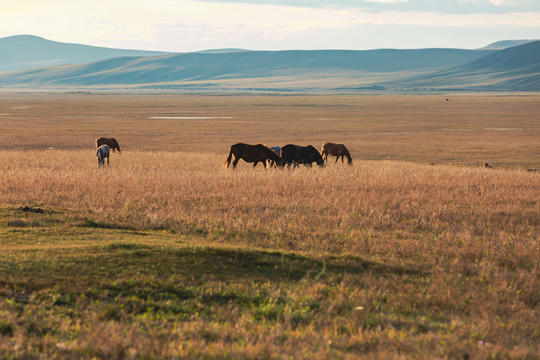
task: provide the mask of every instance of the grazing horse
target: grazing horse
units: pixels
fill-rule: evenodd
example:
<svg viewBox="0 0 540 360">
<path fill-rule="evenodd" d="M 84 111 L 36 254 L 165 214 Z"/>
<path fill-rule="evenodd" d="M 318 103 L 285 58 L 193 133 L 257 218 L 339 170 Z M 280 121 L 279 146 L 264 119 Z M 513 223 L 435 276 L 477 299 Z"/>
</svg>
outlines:
<svg viewBox="0 0 540 360">
<path fill-rule="evenodd" d="M 281 151 L 281 147 L 279 146 L 270 147 L 270 149 L 276 153 L 279 157 Z M 267 162 L 267 167 L 276 167 L 278 166 L 274 160 L 268 159 Z"/>
<path fill-rule="evenodd" d="M 349 165 L 352 165 L 352 159 L 350 154 L 347 148 L 342 144 L 329 143 L 325 143 L 322 147 L 322 152 L 321 150 L 323 160 L 327 163 L 327 159 L 328 155 L 336 156 L 336 164 L 341 156 L 342 165 L 345 157 L 347 157 Z"/>
<path fill-rule="evenodd" d="M 116 139 L 114 138 L 107 138 L 101 137 L 95 140 L 96 148 L 97 148 L 102 145 L 108 145 L 110 149 L 112 149 L 113 152 L 116 152 L 115 148 L 116 150 L 117 148 L 118 152 L 121 152 L 119 145 Z"/>
<path fill-rule="evenodd" d="M 271 160 L 278 164 L 278 166 L 282 166 L 281 157 L 272 150 L 263 144 L 251 145 L 243 143 L 238 143 L 231 146 L 227 157 L 222 166 L 228 168 L 232 160 L 233 170 L 241 158 L 246 162 L 254 163 L 253 168 L 260 162 L 262 162 L 266 170 L 268 160 Z M 234 154 L 234 161 L 232 158 Z"/>
<path fill-rule="evenodd" d="M 105 160 L 106 157 L 107 159 L 107 164 L 109 167 L 109 154 L 110 154 L 109 150 L 109 146 L 104 144 L 99 147 L 98 148 L 96 154 L 98 162 L 98 167 L 103 166 L 104 166 Z"/>
<path fill-rule="evenodd" d="M 285 146 L 281 150 L 281 156 L 283 163 L 283 165 L 287 164 L 288 168 L 295 162 L 310 166 L 311 167 L 313 162 L 316 162 L 320 167 L 324 166 L 324 162 L 320 153 L 311 145 L 304 147 L 296 145 L 290 144 Z"/>
<path fill-rule="evenodd" d="M 277 154 L 280 155 L 281 153 L 281 147 L 279 146 L 275 146 L 273 147 L 270 148 Z M 267 161 L 269 167 L 279 167 L 279 165 L 274 162 L 276 161 L 270 160 Z M 298 168 L 299 166 L 297 162 L 293 161 L 293 168 Z M 304 164 L 304 166 L 306 166 L 307 167 L 309 165 Z"/>
</svg>

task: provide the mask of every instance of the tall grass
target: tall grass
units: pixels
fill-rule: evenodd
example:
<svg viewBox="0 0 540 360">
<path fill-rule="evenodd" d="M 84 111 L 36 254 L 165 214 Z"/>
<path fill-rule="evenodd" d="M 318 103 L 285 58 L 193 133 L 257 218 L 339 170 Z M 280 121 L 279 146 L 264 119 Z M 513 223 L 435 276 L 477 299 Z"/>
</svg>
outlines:
<svg viewBox="0 0 540 360">
<path fill-rule="evenodd" d="M 0 283 L 0 341 L 0 352 L 26 358 L 37 352 L 51 356 L 130 358 L 146 357 L 225 358 L 321 358 L 366 355 L 376 358 L 431 358 L 500 357 L 534 358 L 539 349 L 540 263 L 540 174 L 528 171 L 430 165 L 385 161 L 356 161 L 354 167 L 331 164 L 322 169 L 268 170 L 240 162 L 236 171 L 221 169 L 225 155 L 172 152 L 125 152 L 111 155 L 111 167 L 99 170 L 93 151 L 49 151 L 3 151 L 0 167 L 0 203 L 11 208 L 30 206 L 77 214 L 81 229 L 99 229 L 107 238 L 121 236 L 114 229 L 165 230 L 170 234 L 162 248 L 130 233 L 130 243 L 114 242 L 103 248 L 73 249 L 63 248 L 78 232 L 63 233 L 45 248 L 35 252 L 17 245 L 9 248 L 0 272 L 7 275 Z M 216 248 L 198 250 L 173 244 L 175 236 L 196 238 L 216 244 Z M 31 241 L 13 230 L 25 225 L 27 220 L 12 219 L 2 236 Z M 246 249 L 229 252 L 227 248 Z"/>
<path fill-rule="evenodd" d="M 485 258 L 514 262 L 531 270 L 538 259 L 540 178 L 537 173 L 523 171 L 424 165 L 394 162 L 357 162 L 354 167 L 329 165 L 325 168 L 303 168 L 291 171 L 267 170 L 241 162 L 237 171 L 226 171 L 220 168 L 223 156 L 174 152 L 127 152 L 120 155 L 113 154 L 110 168 L 98 169 L 93 152 L 52 151 L 4 152 L 1 166 L 1 203 L 15 204 L 39 204 L 76 211 L 99 221 L 127 224 L 139 228 L 162 228 L 184 233 L 202 233 L 218 241 L 245 243 L 266 248 L 285 249 L 342 254 L 367 254 L 394 258 L 429 255 L 446 262 L 467 252 L 470 260 L 479 261 Z"/>
</svg>

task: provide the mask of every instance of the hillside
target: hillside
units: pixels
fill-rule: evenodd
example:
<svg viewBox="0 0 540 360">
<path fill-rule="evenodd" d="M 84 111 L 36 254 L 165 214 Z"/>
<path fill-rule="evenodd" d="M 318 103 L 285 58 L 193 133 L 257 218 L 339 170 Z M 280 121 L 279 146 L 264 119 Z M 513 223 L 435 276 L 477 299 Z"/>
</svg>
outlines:
<svg viewBox="0 0 540 360">
<path fill-rule="evenodd" d="M 0 52 L 7 55 L 0 59 L 0 70 L 19 67 L 19 71 L 5 71 L 0 73 L 0 87 L 75 88 L 118 87 L 163 89 L 187 89 L 191 91 L 356 91 L 420 91 L 443 90 L 519 91 L 540 91 L 540 41 L 517 40 L 501 41 L 477 50 L 451 49 L 421 49 L 405 50 L 383 49 L 359 51 L 349 50 L 320 50 L 254 51 L 239 49 L 214 49 L 201 52 L 170 54 L 101 48 L 82 45 L 57 43 L 33 36 L 17 36 L 0 39 Z"/>
<path fill-rule="evenodd" d="M 510 91 L 540 91 L 540 40 L 521 45 L 501 50 L 446 70 L 432 74 L 419 76 L 399 83 L 398 86 L 411 88 L 432 87 L 449 87 L 463 89 Z"/>
<path fill-rule="evenodd" d="M 19 35 L 2 38 L 0 38 L 0 52 L 2 56 L 0 60 L 0 71 L 11 71 L 66 64 L 78 64 L 98 61 L 111 58 L 126 56 L 153 56 L 165 54 L 164 52 L 133 50 L 116 49 L 50 41 L 40 37 L 28 35 Z"/>
<path fill-rule="evenodd" d="M 498 41 L 490 44 L 482 48 L 478 49 L 479 50 L 501 50 L 516 46 L 522 45 L 536 40 L 504 40 L 502 41 Z"/>
<path fill-rule="evenodd" d="M 86 64 L 49 67 L 6 73 L 0 75 L 0 86 L 20 85 L 41 86 L 73 86 L 130 85 L 166 84 L 215 80 L 222 86 L 231 85 L 223 80 L 251 79 L 250 83 L 253 87 L 280 78 L 282 88 L 294 82 L 297 87 L 306 86 L 306 82 L 319 80 L 317 86 L 341 82 L 331 80 L 336 78 L 357 79 L 364 81 L 367 76 L 381 76 L 402 78 L 413 73 L 424 73 L 445 69 L 455 65 L 473 60 L 485 55 L 486 51 L 448 49 L 392 50 L 383 49 L 366 51 L 328 50 L 306 51 L 258 51 L 211 53 L 192 53 L 147 57 L 123 57 Z"/>
</svg>

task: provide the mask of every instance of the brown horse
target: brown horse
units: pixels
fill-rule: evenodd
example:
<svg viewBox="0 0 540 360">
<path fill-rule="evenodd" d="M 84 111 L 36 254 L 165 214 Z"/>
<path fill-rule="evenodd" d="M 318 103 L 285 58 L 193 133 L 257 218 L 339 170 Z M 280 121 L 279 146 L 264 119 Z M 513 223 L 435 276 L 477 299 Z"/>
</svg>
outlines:
<svg viewBox="0 0 540 360">
<path fill-rule="evenodd" d="M 264 144 L 251 145 L 243 143 L 238 143 L 231 146 L 227 157 L 222 166 L 228 168 L 232 159 L 233 168 L 234 169 L 241 158 L 246 162 L 254 163 L 253 168 L 260 162 L 262 162 L 265 168 L 267 167 L 267 160 L 272 160 L 281 167 L 281 157 Z M 234 161 L 232 158 L 234 154 Z"/>
<path fill-rule="evenodd" d="M 96 148 L 98 148 L 102 145 L 108 145 L 110 149 L 114 152 L 115 152 L 117 148 L 118 152 L 121 152 L 119 145 L 115 138 L 107 138 L 101 137 L 97 139 L 96 138 L 95 145 L 96 143 Z"/>
<path fill-rule="evenodd" d="M 323 144 L 322 149 L 322 156 L 326 164 L 328 155 L 336 156 L 336 164 L 341 156 L 342 164 L 345 156 L 347 157 L 349 165 L 352 165 L 352 159 L 350 154 L 347 148 L 342 144 L 337 144 L 328 142 L 328 143 Z"/>
</svg>

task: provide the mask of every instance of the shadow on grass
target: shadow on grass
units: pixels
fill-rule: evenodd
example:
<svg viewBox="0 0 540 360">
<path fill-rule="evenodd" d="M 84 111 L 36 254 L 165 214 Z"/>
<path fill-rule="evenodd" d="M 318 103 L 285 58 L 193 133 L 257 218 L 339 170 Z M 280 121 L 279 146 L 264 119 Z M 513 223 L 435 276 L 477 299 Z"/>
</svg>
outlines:
<svg viewBox="0 0 540 360">
<path fill-rule="evenodd" d="M 108 244 L 62 250 L 56 248 L 44 251 L 23 250 L 0 265 L 0 299 L 8 297 L 13 310 L 23 317 L 28 306 L 37 306 L 61 313 L 83 314 L 89 308 L 100 321 L 130 321 L 134 316 L 162 321 L 166 319 L 188 321 L 197 316 L 213 321 L 229 321 L 231 308 L 249 316 L 255 321 L 274 321 L 289 318 L 293 326 L 312 323 L 331 300 L 334 286 L 344 280 L 351 286 L 361 285 L 366 276 L 370 278 L 392 277 L 397 281 L 413 277 L 422 277 L 426 275 L 421 269 L 375 262 L 352 256 L 313 256 L 257 249 L 204 246 L 170 247 L 118 241 Z M 308 290 L 300 300 L 291 295 L 317 282 L 324 284 L 320 291 Z M 343 313 L 353 311 L 355 303 L 344 300 L 337 309 Z"/>
<path fill-rule="evenodd" d="M 159 281 L 174 277 L 193 284 L 199 284 L 209 281 L 253 281 L 296 282 L 306 278 L 314 280 L 340 278 L 345 274 L 356 275 L 371 273 L 379 277 L 392 276 L 424 276 L 423 270 L 413 267 L 393 265 L 370 261 L 357 257 L 328 256 L 321 258 L 314 258 L 297 254 L 239 248 L 219 248 L 204 246 L 177 248 L 169 248 L 131 243 L 113 243 L 106 246 L 99 246 L 84 249 L 84 253 L 67 255 L 57 251 L 41 253 L 40 258 L 33 257 L 31 261 L 19 262 L 12 267 L 19 274 L 9 274 L 15 277 L 24 276 L 27 280 L 30 291 L 33 282 L 61 287 L 67 277 L 70 283 L 87 284 L 94 284 L 98 281 L 105 283 L 111 280 L 131 278 L 144 280 L 149 277 Z"/>
<path fill-rule="evenodd" d="M 247 277 L 273 281 L 280 280 L 287 280 L 296 281 L 309 277 L 332 276 L 346 274 L 356 274 L 366 272 L 374 272 L 382 275 L 389 274 L 410 275 L 419 274 L 421 270 L 385 264 L 365 260 L 359 257 L 337 257 L 313 258 L 292 253 L 284 253 L 260 250 L 240 249 L 229 249 L 206 247 L 195 247 L 193 248 L 178 249 L 168 252 L 169 259 L 164 259 L 167 269 L 175 268 L 180 272 L 185 271 L 203 274 L 225 280 L 229 278 Z M 152 256 L 150 251 L 148 256 Z"/>
<path fill-rule="evenodd" d="M 84 227 L 96 229 L 104 229 L 125 230 L 136 230 L 134 227 L 117 224 L 105 222 L 103 221 L 98 221 L 90 219 L 84 219 L 79 225 L 80 227 Z"/>
</svg>

